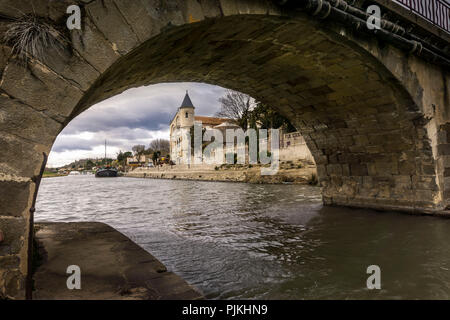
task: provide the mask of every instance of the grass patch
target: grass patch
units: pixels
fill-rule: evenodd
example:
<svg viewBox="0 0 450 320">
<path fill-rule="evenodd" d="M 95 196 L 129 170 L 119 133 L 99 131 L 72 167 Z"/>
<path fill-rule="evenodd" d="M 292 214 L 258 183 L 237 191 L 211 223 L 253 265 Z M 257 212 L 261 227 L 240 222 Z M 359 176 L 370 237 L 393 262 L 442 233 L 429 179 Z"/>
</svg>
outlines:
<svg viewBox="0 0 450 320">
<path fill-rule="evenodd" d="M 8 24 L 4 37 L 4 41 L 8 44 L 12 46 L 13 53 L 21 60 L 27 62 L 30 56 L 44 63 L 46 62 L 47 58 L 46 52 L 50 49 L 54 49 L 58 52 L 65 49 L 68 43 L 64 36 L 54 27 L 40 18 L 33 15 L 24 15 Z"/>
<path fill-rule="evenodd" d="M 64 174 L 60 174 L 58 173 L 45 171 L 42 176 L 43 178 L 58 177 L 67 176 Z"/>
</svg>

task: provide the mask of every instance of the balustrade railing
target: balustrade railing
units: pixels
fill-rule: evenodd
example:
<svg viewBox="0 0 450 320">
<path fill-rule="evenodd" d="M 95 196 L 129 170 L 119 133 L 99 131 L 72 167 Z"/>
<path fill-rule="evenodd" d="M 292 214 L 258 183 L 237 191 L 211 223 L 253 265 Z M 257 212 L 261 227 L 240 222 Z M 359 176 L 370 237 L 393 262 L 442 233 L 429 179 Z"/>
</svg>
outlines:
<svg viewBox="0 0 450 320">
<path fill-rule="evenodd" d="M 392 0 L 398 3 L 405 7 L 424 18 L 435 25 L 441 28 L 450 33 L 450 0 Z"/>
</svg>

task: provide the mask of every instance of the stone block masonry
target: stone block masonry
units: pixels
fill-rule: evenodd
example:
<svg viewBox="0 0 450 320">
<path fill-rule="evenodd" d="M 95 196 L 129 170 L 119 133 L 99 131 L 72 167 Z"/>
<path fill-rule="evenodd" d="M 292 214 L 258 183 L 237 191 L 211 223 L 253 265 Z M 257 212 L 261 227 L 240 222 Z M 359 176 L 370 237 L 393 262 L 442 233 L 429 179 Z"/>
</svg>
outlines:
<svg viewBox="0 0 450 320">
<path fill-rule="evenodd" d="M 0 43 L 0 223 L 4 239 L 0 244 L 0 296 L 21 299 L 26 297 L 26 280 L 29 273 L 30 237 L 33 224 L 34 199 L 38 190 L 42 167 L 56 137 L 70 121 L 96 103 L 120 93 L 129 88 L 165 82 L 191 81 L 209 83 L 240 91 L 276 108 L 289 119 L 302 135 L 316 163 L 324 204 L 401 210 L 418 213 L 440 213 L 450 205 L 449 172 L 450 77 L 449 70 L 371 34 L 361 34 L 351 26 L 337 20 L 320 19 L 306 12 L 289 11 L 277 6 L 274 1 L 258 0 L 181 0 L 159 1 L 94 0 L 74 2 L 83 7 L 82 29 L 67 33 L 71 46 L 64 51 L 46 50 L 45 63 L 31 56 L 26 66 L 12 55 L 11 44 Z M 0 39 L 12 21 L 2 17 L 17 17 L 21 13 L 34 14 L 58 28 L 64 28 L 68 1 L 26 0 L 2 0 L 0 6 Z"/>
<path fill-rule="evenodd" d="M 314 184 L 317 179 L 317 172 L 314 164 L 301 161 L 290 161 L 288 162 L 281 162 L 280 169 L 276 175 L 261 175 L 261 165 L 222 165 L 218 166 L 210 165 L 193 165 L 188 167 L 187 165 L 178 165 L 173 167 L 167 166 L 160 168 L 137 168 L 125 174 L 127 177 L 142 178 L 158 179 L 212 181 L 225 182 L 241 182 L 257 184 L 279 184 L 283 183 L 304 184 Z"/>
</svg>

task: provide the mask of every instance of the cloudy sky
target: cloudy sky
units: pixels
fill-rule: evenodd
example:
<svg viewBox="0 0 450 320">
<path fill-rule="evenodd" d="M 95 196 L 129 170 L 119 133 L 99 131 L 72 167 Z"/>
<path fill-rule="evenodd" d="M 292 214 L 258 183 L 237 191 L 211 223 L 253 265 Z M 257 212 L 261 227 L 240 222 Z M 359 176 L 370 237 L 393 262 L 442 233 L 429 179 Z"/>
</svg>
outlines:
<svg viewBox="0 0 450 320">
<path fill-rule="evenodd" d="M 187 89 L 196 109 L 196 115 L 212 116 L 221 108 L 218 100 L 224 93 L 226 89 L 211 85 L 196 83 L 169 83 L 137 88 L 128 90 L 121 94 L 104 101 L 93 106 L 73 120 L 56 139 L 49 157 L 48 167 L 59 167 L 79 159 L 88 158 L 102 158 L 104 154 L 104 142 L 106 138 L 108 144 L 107 157 L 115 157 L 119 151 L 131 151 L 132 146 L 139 144 L 149 145 L 152 140 L 159 138 L 169 139 L 169 123 L 182 101 Z"/>
</svg>

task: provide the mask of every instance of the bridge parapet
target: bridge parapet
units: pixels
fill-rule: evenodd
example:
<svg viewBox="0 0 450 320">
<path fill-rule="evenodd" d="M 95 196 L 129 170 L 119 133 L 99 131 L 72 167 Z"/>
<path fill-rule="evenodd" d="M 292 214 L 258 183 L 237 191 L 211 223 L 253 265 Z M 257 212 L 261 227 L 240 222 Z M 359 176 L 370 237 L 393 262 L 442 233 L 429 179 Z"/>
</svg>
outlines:
<svg viewBox="0 0 450 320">
<path fill-rule="evenodd" d="M 273 0 L 288 10 L 306 12 L 315 19 L 319 21 L 331 21 L 344 26 L 354 34 L 376 38 L 382 43 L 387 43 L 401 49 L 408 54 L 413 54 L 428 62 L 439 65 L 445 68 L 450 68 L 450 33 L 428 21 L 404 6 L 391 0 Z M 372 16 L 367 10 L 369 6 L 374 4 L 381 6 L 381 22 L 379 28 L 370 28 L 366 26 Z"/>
<path fill-rule="evenodd" d="M 428 39 L 439 44 L 444 50 L 447 45 L 447 53 L 450 42 L 450 3 L 443 0 L 373 0 L 364 2 L 363 6 L 367 6 L 370 2 L 378 4 L 385 9 L 384 16 L 388 16 L 392 19 L 398 20 L 401 25 L 406 27 L 408 31 L 413 33 L 423 39 Z"/>
<path fill-rule="evenodd" d="M 428 1 L 420 0 L 393 0 L 398 3 L 424 18 L 433 24 L 437 26 L 450 33 L 450 3 L 442 0 L 432 0 Z"/>
</svg>

